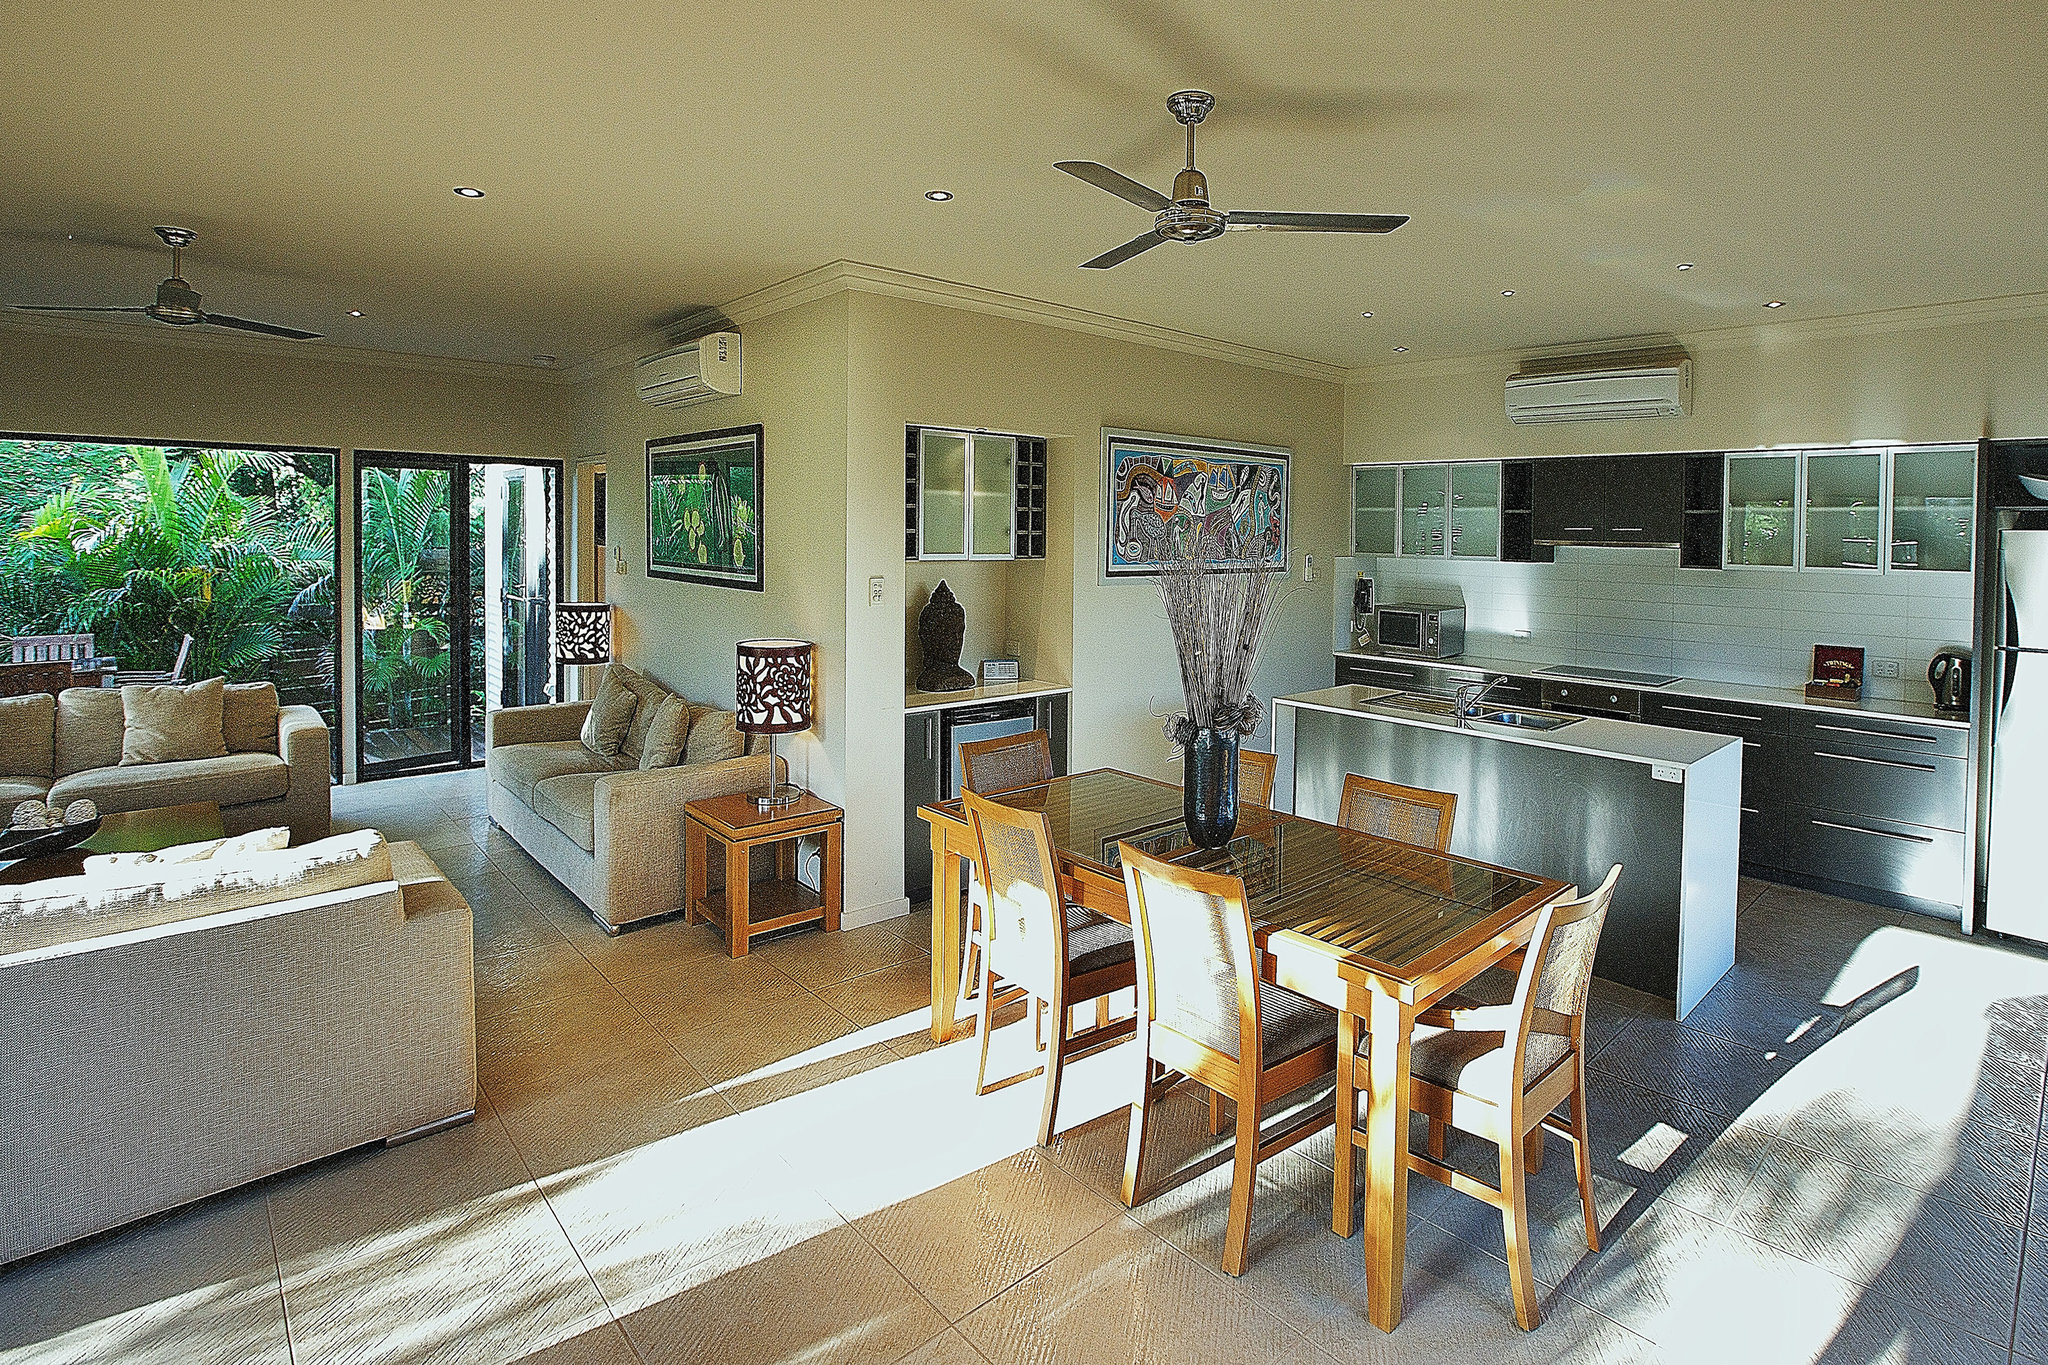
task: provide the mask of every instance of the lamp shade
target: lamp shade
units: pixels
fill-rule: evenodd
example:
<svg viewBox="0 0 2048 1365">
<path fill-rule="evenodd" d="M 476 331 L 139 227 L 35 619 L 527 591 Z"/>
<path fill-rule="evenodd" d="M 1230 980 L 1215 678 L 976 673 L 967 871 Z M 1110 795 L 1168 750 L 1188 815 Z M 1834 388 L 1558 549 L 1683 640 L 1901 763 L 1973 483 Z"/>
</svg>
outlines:
<svg viewBox="0 0 2048 1365">
<path fill-rule="evenodd" d="M 760 639 L 740 642 L 737 647 L 738 663 L 736 685 L 737 728 L 744 733 L 777 735 L 805 730 L 811 725 L 812 678 L 811 663 L 812 642 L 787 639 Z"/>
<path fill-rule="evenodd" d="M 563 602 L 556 605 L 554 639 L 556 661 L 564 665 L 595 665 L 609 663 L 612 658 L 612 606 L 605 602 Z"/>
</svg>

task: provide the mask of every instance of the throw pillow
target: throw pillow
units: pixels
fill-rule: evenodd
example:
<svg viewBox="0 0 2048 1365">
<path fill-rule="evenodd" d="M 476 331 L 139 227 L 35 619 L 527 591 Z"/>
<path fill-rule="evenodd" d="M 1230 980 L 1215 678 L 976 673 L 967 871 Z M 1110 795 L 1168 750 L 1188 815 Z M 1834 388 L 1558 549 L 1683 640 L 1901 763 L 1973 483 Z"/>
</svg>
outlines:
<svg viewBox="0 0 2048 1365">
<path fill-rule="evenodd" d="M 189 685 L 131 685 L 121 689 L 125 726 L 120 761 L 122 766 L 223 757 L 227 752 L 224 734 L 224 678 L 217 677 Z"/>
<path fill-rule="evenodd" d="M 630 728 L 639 699 L 637 694 L 625 680 L 618 665 L 607 665 L 580 736 L 583 745 L 600 756 L 617 757 Z"/>
<path fill-rule="evenodd" d="M 737 728 L 736 713 L 705 707 L 694 710 L 685 750 L 684 763 L 691 766 L 741 757 L 744 751 L 745 737 Z"/>
<path fill-rule="evenodd" d="M 643 742 L 640 764 L 642 770 L 675 766 L 681 757 L 691 725 L 692 710 L 688 702 L 671 694 L 663 697 L 654 709 L 655 714 Z"/>
<path fill-rule="evenodd" d="M 121 690 L 109 688 L 70 688 L 58 696 L 54 745 L 54 768 L 56 776 L 117 766 L 123 757 L 124 701 Z"/>
<path fill-rule="evenodd" d="M 226 865 L 254 853 L 281 850 L 289 847 L 290 831 L 287 827 L 274 827 L 236 836 L 178 845 L 155 851 L 114 853 L 88 856 L 83 862 L 86 876 L 150 865 L 166 866 L 211 861 Z"/>
<path fill-rule="evenodd" d="M 279 702 L 275 685 L 269 682 L 227 684 L 224 691 L 223 710 L 224 739 L 229 753 L 262 753 L 277 754 L 279 750 Z"/>
<path fill-rule="evenodd" d="M 53 776 L 56 699 L 47 692 L 23 696 L 0 698 L 0 776 L 48 778 Z"/>
<path fill-rule="evenodd" d="M 654 679 L 627 668 L 622 679 L 635 693 L 638 699 L 632 723 L 621 745 L 620 755 L 637 765 L 642 757 L 647 734 L 655 720 L 660 701 L 671 693 Z"/>
</svg>

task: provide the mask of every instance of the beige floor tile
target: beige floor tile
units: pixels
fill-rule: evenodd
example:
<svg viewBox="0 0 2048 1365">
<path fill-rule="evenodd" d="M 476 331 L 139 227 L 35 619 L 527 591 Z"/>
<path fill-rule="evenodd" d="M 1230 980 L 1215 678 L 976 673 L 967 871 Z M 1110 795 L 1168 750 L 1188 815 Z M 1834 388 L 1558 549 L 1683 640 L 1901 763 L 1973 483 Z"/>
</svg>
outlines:
<svg viewBox="0 0 2048 1365">
<path fill-rule="evenodd" d="M 757 944 L 750 953 L 774 964 L 780 970 L 807 987 L 822 987 L 920 957 L 918 950 L 893 927 L 894 921 L 884 921 L 832 935 L 821 930 L 808 930 L 787 938 Z"/>
<path fill-rule="evenodd" d="M 635 1312 L 621 1321 L 646 1360 L 653 1362 L 709 1362 L 732 1365 L 816 1359 L 856 1365 L 896 1362 L 944 1329 L 944 1320 L 878 1253 L 850 1229 L 833 1228 Z"/>
<path fill-rule="evenodd" d="M 901 1060 L 900 1055 L 885 1043 L 860 1041 L 865 1035 L 857 1033 L 829 1040 L 811 1049 L 771 1061 L 718 1084 L 713 1089 L 736 1111 L 752 1110 L 816 1090 L 849 1082 L 872 1070 Z"/>
<path fill-rule="evenodd" d="M 895 963 L 880 970 L 815 988 L 816 995 L 862 1028 L 892 1022 L 900 1026 L 890 1031 L 891 1038 L 921 1032 L 929 1041 L 931 997 L 929 960 L 921 958 Z"/>
<path fill-rule="evenodd" d="M 616 990 L 666 1036 L 678 1037 L 742 1017 L 747 1010 L 811 994 L 758 953 L 735 959 L 718 952 L 677 962 L 617 983 Z M 772 1029 L 774 1015 L 767 1015 L 759 1022 Z"/>
<path fill-rule="evenodd" d="M 534 1350 L 517 1358 L 517 1365 L 639 1365 L 641 1358 L 617 1322 L 608 1320 L 575 1336 Z"/>
<path fill-rule="evenodd" d="M 956 1321 L 1120 1214 L 1121 1208 L 1063 1173 L 1040 1149 L 1033 1148 L 926 1193 L 908 1198 L 859 1219 L 854 1226 L 950 1320 Z"/>
<path fill-rule="evenodd" d="M 530 1174 L 537 1178 L 553 1175 L 624 1153 L 732 1114 L 734 1109 L 679 1055 L 622 1056 L 595 1070 L 493 1104 Z"/>
<path fill-rule="evenodd" d="M 480 949 L 475 958 L 475 980 L 478 999 L 526 1007 L 571 997 L 585 996 L 608 984 L 580 952 L 558 933 L 551 938 L 539 939 L 510 951 L 486 953 Z"/>
<path fill-rule="evenodd" d="M 949 1329 L 903 1358 L 902 1365 L 985 1365 L 986 1359 L 954 1329 Z"/>
<path fill-rule="evenodd" d="M 1064 1365 L 1134 1361 L 1254 1361 L 1311 1359 L 1312 1350 L 1301 1336 L 1256 1305 L 1248 1295 L 1124 1217 L 1114 1220 L 959 1323 L 961 1334 L 991 1361 L 1057 1361 Z"/>
<path fill-rule="evenodd" d="M 579 997 L 506 1007 L 509 1002 L 497 1001 L 480 1004 L 478 1015 L 478 1060 L 480 1084 L 493 1098 L 507 1100 L 537 1090 L 545 1090 L 628 1057 L 658 1057 L 675 1051 L 647 1020 L 612 988 L 606 986 Z"/>
<path fill-rule="evenodd" d="M 747 992 L 730 1001 L 732 1013 L 708 1019 L 692 1030 L 667 1033 L 676 1049 L 711 1081 L 722 1084 L 745 1078 L 759 1079 L 774 1072 L 801 1067 L 813 1068 L 835 1055 L 848 1055 L 868 1044 L 855 1042 L 834 1046 L 858 1032 L 853 1023 L 800 987 L 791 993 L 774 992 L 765 998 Z M 812 1074 L 837 1074 L 843 1065 L 823 1073 L 813 1070 Z"/>
<path fill-rule="evenodd" d="M 725 952 L 724 942 L 715 927 L 707 924 L 690 925 L 675 917 L 611 936 L 586 915 L 579 924 L 553 921 L 604 976 L 615 983 L 658 972 L 666 968 Z"/>
<path fill-rule="evenodd" d="M 282 1297 L 263 1193 L 260 1189 L 215 1197 L 176 1213 L 0 1270 L 0 1361 L 10 1365 L 71 1365 L 102 1361 L 133 1362 L 137 1365 L 261 1362 L 289 1365 Z"/>
</svg>

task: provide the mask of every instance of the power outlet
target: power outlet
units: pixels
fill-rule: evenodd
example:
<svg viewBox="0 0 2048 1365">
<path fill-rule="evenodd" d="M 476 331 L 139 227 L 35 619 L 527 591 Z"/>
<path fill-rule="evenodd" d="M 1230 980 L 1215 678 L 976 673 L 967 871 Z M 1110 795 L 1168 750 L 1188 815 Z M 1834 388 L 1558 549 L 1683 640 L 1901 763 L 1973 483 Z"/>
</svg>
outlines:
<svg viewBox="0 0 2048 1365">
<path fill-rule="evenodd" d="M 872 576 L 868 581 L 868 600 L 870 606 L 879 606 L 883 604 L 885 593 L 885 581 L 884 576 Z"/>
<path fill-rule="evenodd" d="M 1878 659 L 1871 662 L 1870 673 L 1872 677 L 1880 679 L 1899 679 L 1902 675 L 1902 662 L 1894 659 Z"/>
</svg>

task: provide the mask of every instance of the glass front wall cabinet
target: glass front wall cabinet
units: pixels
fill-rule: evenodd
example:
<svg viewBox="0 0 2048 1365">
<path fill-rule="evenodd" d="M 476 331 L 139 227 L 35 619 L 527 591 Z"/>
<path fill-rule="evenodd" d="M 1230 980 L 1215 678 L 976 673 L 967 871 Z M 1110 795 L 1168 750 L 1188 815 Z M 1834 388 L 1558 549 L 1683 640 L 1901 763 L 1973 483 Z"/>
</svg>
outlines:
<svg viewBox="0 0 2048 1365">
<path fill-rule="evenodd" d="M 971 559 L 1006 559 L 1013 558 L 1017 452 L 1018 443 L 1015 438 L 978 434 L 969 438 L 972 503 L 970 511 Z"/>
<path fill-rule="evenodd" d="M 1893 456 L 1888 565 L 1893 572 L 1969 572 L 1972 567 L 1973 521 L 1975 486 L 1975 449 L 1972 445 L 1900 449 Z"/>
<path fill-rule="evenodd" d="M 968 447 L 966 435 L 927 429 L 920 433 L 919 472 L 919 557 L 926 560 L 965 559 L 968 551 L 967 528 Z"/>
<path fill-rule="evenodd" d="M 1873 451 L 1809 452 L 1806 457 L 1802 564 L 1806 568 L 1878 570 L 1882 532 L 1884 455 Z"/>
<path fill-rule="evenodd" d="M 1400 555 L 1405 556 L 1445 556 L 1448 532 L 1449 465 L 1407 465 L 1400 469 Z"/>
<path fill-rule="evenodd" d="M 1453 558 L 1496 559 L 1500 554 L 1501 502 L 1501 468 L 1497 462 L 1469 462 L 1450 465 L 1449 553 Z"/>
<path fill-rule="evenodd" d="M 1397 553 L 1397 494 L 1399 467 L 1392 464 L 1354 466 L 1352 473 L 1352 553 L 1361 556 L 1385 556 Z"/>
<path fill-rule="evenodd" d="M 1799 456 L 1791 454 L 1728 455 L 1726 469 L 1724 563 L 1727 568 L 1794 568 L 1796 563 Z"/>
</svg>

